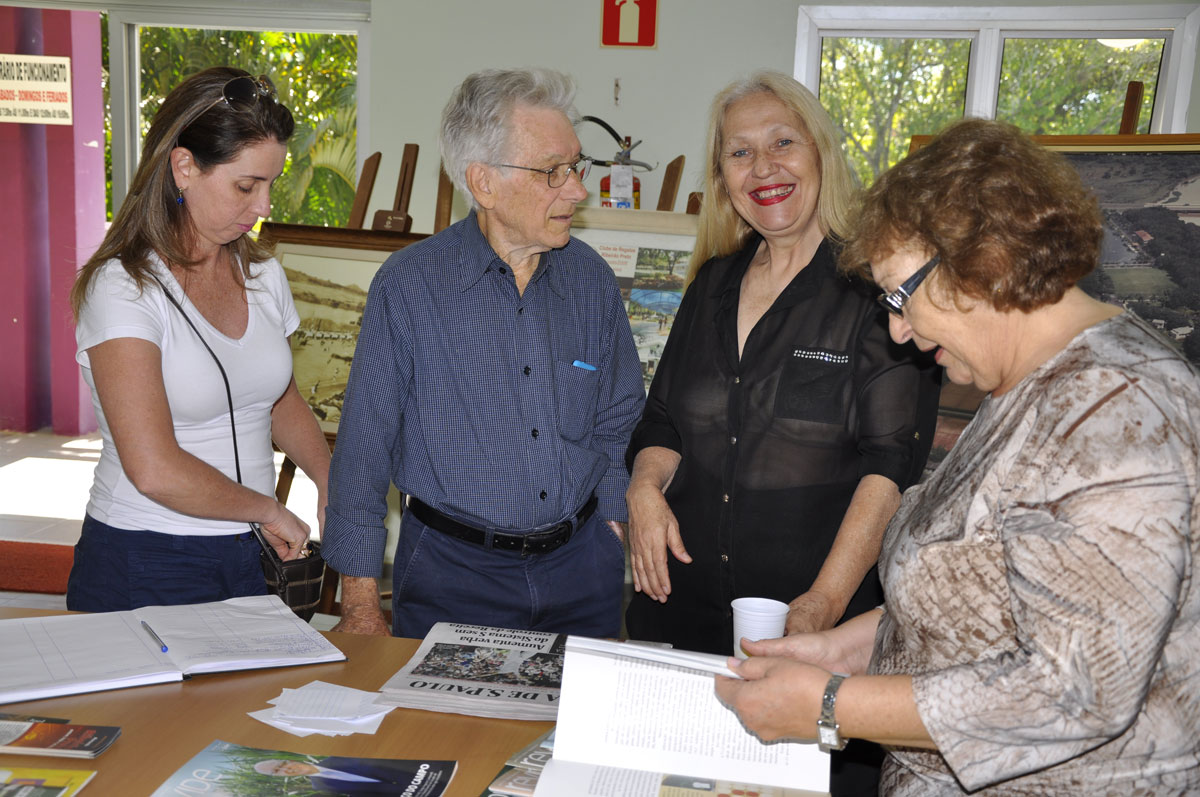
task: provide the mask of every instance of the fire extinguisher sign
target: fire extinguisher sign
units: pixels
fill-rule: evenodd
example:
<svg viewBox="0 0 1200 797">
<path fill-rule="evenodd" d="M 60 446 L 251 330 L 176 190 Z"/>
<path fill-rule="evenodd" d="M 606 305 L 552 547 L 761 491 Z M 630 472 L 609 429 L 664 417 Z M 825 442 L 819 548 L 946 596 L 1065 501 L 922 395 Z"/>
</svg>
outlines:
<svg viewBox="0 0 1200 797">
<path fill-rule="evenodd" d="M 603 0 L 602 47 L 633 47 L 652 48 L 656 46 L 658 0 Z"/>
</svg>

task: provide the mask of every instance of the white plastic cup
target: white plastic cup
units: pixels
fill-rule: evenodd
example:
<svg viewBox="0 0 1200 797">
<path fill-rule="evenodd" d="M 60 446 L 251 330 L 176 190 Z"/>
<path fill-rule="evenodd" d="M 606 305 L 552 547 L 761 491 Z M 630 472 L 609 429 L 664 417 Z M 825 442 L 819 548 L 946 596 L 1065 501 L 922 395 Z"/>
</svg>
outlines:
<svg viewBox="0 0 1200 797">
<path fill-rule="evenodd" d="M 789 608 L 788 604 L 772 599 L 752 597 L 735 598 L 731 603 L 733 614 L 733 640 L 734 656 L 744 659 L 749 656 L 742 648 L 740 642 L 742 638 L 753 640 L 777 638 L 783 636 Z"/>
</svg>

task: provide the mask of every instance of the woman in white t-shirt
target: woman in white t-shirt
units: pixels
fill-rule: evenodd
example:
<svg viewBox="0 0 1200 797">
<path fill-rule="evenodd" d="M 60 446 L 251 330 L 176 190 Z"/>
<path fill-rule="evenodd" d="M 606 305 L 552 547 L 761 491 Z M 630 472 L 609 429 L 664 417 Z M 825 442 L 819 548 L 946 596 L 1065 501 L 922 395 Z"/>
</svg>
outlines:
<svg viewBox="0 0 1200 797">
<path fill-rule="evenodd" d="M 316 482 L 320 515 L 325 504 L 329 449 L 293 378 L 289 337 L 299 321 L 282 268 L 247 232 L 270 211 L 270 190 L 283 168 L 294 123 L 289 110 L 278 102 L 269 79 L 220 66 L 193 75 L 168 95 L 152 123 L 131 189 L 98 251 L 81 269 L 72 296 L 77 322 L 77 358 L 90 389 L 104 443 L 68 587 L 68 608 L 87 611 L 125 610 L 144 605 L 193 603 L 266 592 L 257 543 L 247 523 L 258 522 L 282 559 L 295 558 L 310 535 L 307 525 L 273 498 L 272 439 Z"/>
</svg>

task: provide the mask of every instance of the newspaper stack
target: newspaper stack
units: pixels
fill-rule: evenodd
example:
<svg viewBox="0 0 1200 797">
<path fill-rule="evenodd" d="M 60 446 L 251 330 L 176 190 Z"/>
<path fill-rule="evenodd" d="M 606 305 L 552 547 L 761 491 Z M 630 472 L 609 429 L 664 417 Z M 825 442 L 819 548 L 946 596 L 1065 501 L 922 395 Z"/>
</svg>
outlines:
<svg viewBox="0 0 1200 797">
<path fill-rule="evenodd" d="M 566 635 L 451 623 L 438 623 L 430 631 L 412 659 L 381 688 L 377 704 L 488 717 L 531 720 L 555 720 L 560 691 Z"/>
</svg>

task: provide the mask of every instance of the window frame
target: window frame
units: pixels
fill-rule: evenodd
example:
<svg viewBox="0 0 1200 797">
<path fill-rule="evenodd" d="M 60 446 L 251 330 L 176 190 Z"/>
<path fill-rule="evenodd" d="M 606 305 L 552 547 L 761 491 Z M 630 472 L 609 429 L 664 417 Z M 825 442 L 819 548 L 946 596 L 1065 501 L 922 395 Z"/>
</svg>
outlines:
<svg viewBox="0 0 1200 797">
<path fill-rule="evenodd" d="M 1130 17 L 1131 7 L 1087 5 L 1044 7 L 1021 6 L 999 7 L 858 5 L 854 6 L 799 5 L 793 76 L 815 94 L 819 90 L 822 37 L 917 38 L 971 38 L 972 44 L 968 65 L 965 116 L 995 118 L 1004 41 L 1008 38 L 1053 37 L 1109 37 L 1166 38 L 1150 128 L 1150 133 L 1185 133 L 1200 34 L 1200 8 L 1189 5 L 1156 4 L 1136 7 L 1137 18 Z M 1080 19 L 1091 19 L 1085 26 Z"/>
<path fill-rule="evenodd" d="M 355 35 L 358 39 L 357 109 L 358 113 L 357 151 L 358 157 L 357 171 L 361 172 L 364 152 L 370 152 L 369 125 L 370 70 L 361 67 L 369 62 L 370 7 L 368 0 L 289 0 L 285 9 L 281 3 L 262 0 L 240 3 L 223 0 L 198 5 L 192 0 L 122 0 L 118 3 L 99 0 L 76 0 L 68 5 L 75 10 L 107 11 L 109 30 L 109 79 L 112 137 L 112 198 L 114 214 L 126 196 L 140 154 L 141 144 L 139 111 L 140 95 L 140 52 L 137 30 L 141 27 L 176 27 L 227 30 L 276 30 Z"/>
</svg>

